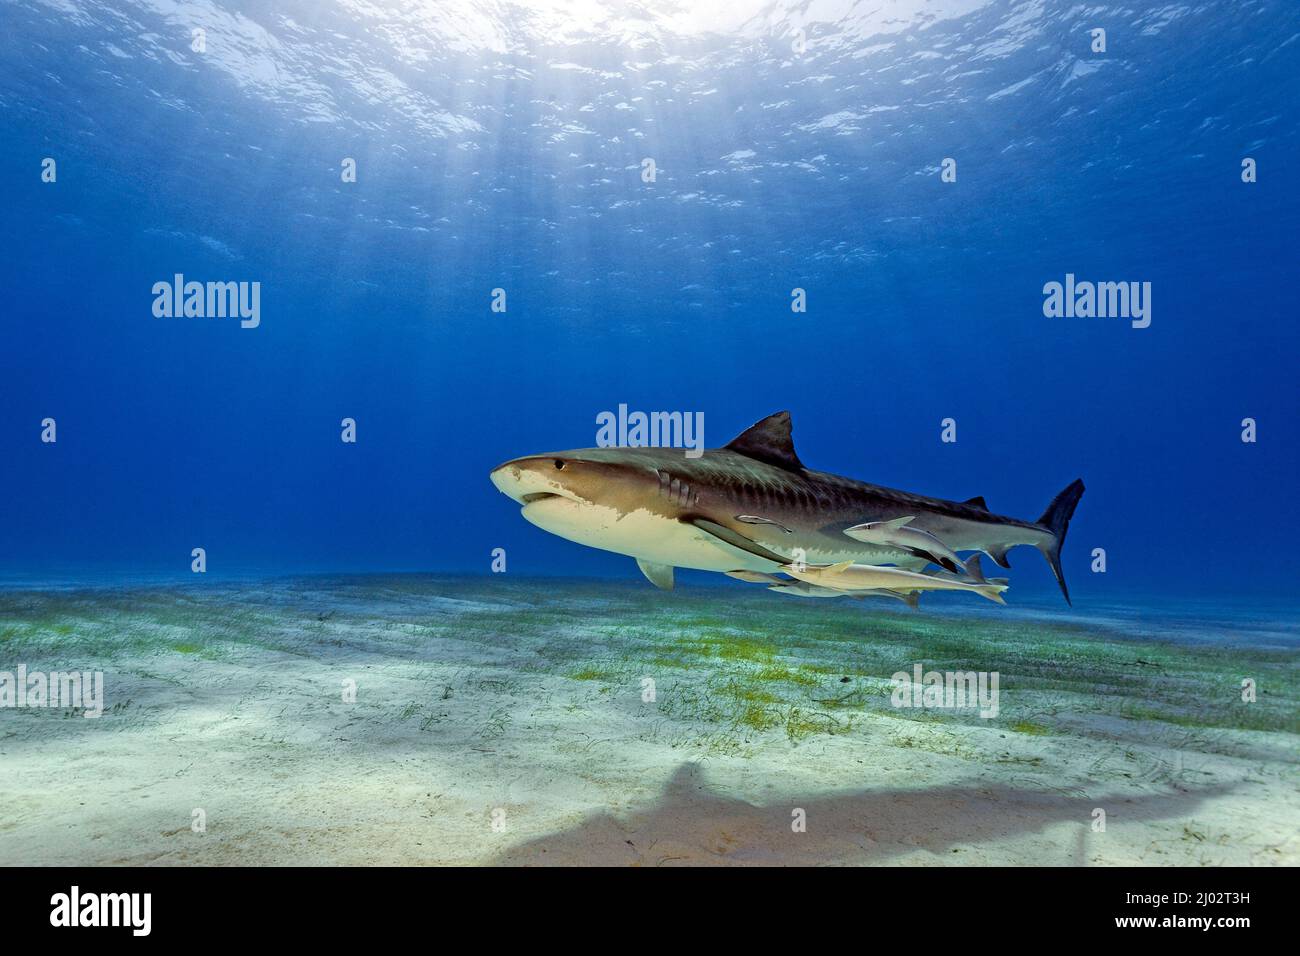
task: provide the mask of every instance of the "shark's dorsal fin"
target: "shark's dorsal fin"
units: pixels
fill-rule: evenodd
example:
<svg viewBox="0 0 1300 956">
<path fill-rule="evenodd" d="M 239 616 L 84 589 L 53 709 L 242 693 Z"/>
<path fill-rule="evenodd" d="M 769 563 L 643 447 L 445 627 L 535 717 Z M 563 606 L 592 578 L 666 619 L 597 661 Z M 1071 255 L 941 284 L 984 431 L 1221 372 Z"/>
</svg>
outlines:
<svg viewBox="0 0 1300 956">
<path fill-rule="evenodd" d="M 989 511 L 989 508 L 983 496 L 975 496 L 964 501 L 963 504 L 985 511 Z"/>
<path fill-rule="evenodd" d="M 796 454 L 793 443 L 791 417 L 789 411 L 780 411 L 761 420 L 734 438 L 725 448 L 771 465 L 793 471 L 803 470 L 804 466 Z"/>
</svg>

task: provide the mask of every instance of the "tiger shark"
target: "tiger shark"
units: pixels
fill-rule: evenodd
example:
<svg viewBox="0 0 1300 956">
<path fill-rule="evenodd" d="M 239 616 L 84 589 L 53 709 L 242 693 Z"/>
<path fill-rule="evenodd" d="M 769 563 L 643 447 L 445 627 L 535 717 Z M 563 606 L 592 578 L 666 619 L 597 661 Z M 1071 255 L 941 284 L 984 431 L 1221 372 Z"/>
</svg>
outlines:
<svg viewBox="0 0 1300 956">
<path fill-rule="evenodd" d="M 1046 558 L 1067 602 L 1071 601 L 1060 563 L 1061 545 L 1085 485 L 1077 479 L 1057 495 L 1036 522 L 992 514 L 981 496 L 960 502 L 913 494 L 806 468 L 794 449 L 790 414 L 782 410 L 759 421 L 722 448 L 706 450 L 700 458 L 684 458 L 680 449 L 612 447 L 561 451 L 516 458 L 495 468 L 489 476 L 498 489 L 521 505 L 522 517 L 542 529 L 580 544 L 633 557 L 647 578 L 658 587 L 672 589 L 676 567 L 722 572 L 780 573 L 788 566 L 853 564 L 888 565 L 915 572 L 932 563 L 951 568 L 947 555 L 960 551 L 983 552 L 1006 568 L 1008 549 L 1021 545 L 1035 546 Z M 905 518 L 914 536 L 861 534 L 860 526 Z M 942 547 L 938 555 L 913 545 L 933 537 Z"/>
</svg>

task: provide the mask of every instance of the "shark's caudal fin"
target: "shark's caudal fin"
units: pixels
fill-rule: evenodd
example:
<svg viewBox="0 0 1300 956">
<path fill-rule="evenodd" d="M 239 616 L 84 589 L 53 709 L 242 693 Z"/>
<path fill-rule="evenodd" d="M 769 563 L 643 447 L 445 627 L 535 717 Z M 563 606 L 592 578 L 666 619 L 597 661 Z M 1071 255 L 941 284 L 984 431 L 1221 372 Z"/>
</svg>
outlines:
<svg viewBox="0 0 1300 956">
<path fill-rule="evenodd" d="M 1051 532 L 1052 538 L 1050 542 L 1039 546 L 1049 563 L 1068 604 L 1072 605 L 1060 562 L 1060 551 L 1067 532 L 1070 520 L 1085 489 L 1083 482 L 1077 479 L 1056 496 L 1039 519 L 1037 523 Z"/>
</svg>

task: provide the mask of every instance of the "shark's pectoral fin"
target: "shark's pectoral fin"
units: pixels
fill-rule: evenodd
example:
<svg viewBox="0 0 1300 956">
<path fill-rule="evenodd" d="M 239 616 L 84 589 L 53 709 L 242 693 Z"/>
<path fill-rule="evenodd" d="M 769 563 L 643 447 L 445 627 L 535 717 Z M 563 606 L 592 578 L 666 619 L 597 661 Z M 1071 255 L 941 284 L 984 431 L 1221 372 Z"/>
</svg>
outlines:
<svg viewBox="0 0 1300 956">
<path fill-rule="evenodd" d="M 780 565 L 787 564 L 787 558 L 781 556 L 733 530 L 702 517 L 685 517 L 681 520 L 733 547 Z"/>
<path fill-rule="evenodd" d="M 637 559 L 638 566 L 647 579 L 658 588 L 669 591 L 674 589 L 674 570 L 672 566 L 650 562 L 641 559 Z"/>
</svg>

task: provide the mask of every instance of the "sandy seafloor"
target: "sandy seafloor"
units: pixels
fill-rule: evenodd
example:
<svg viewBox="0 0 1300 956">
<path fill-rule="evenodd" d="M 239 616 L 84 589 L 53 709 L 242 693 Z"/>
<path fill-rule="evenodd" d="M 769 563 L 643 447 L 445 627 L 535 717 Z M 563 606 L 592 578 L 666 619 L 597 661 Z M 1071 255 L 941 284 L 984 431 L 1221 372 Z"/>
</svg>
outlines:
<svg viewBox="0 0 1300 956">
<path fill-rule="evenodd" d="M 0 670 L 103 670 L 108 708 L 99 720 L 58 709 L 0 709 L 0 862 L 7 864 L 853 864 L 1275 865 L 1300 863 L 1300 697 L 1294 629 L 1253 623 L 1235 631 L 1231 606 L 1200 626 L 1133 607 L 1091 617 L 1058 604 L 1015 610 L 936 600 L 919 613 L 886 601 L 800 600 L 752 589 L 684 587 L 666 595 L 640 583 L 411 575 L 176 586 L 0 591 Z M 936 670 L 997 670 L 1001 683 L 1000 714 L 895 709 L 888 677 L 919 662 Z M 1258 701 L 1240 700 L 1245 677 L 1257 680 Z M 796 808 L 806 815 L 806 833 L 791 830 Z M 356 702 L 342 700 L 346 680 L 357 682 Z M 642 700 L 645 677 L 655 681 L 655 701 Z M 1106 813 L 1105 832 L 1094 830 L 1095 807 Z M 196 808 L 206 817 L 203 833 L 191 827 Z"/>
</svg>

